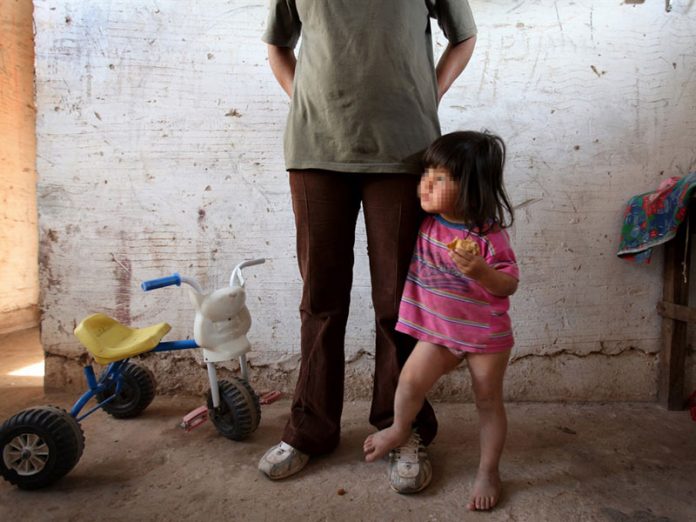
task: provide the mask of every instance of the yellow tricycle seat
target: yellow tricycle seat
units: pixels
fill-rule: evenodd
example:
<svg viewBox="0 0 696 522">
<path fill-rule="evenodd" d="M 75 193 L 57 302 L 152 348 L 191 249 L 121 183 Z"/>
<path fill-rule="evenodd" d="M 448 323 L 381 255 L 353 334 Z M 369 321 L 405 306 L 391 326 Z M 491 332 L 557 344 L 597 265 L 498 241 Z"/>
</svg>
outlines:
<svg viewBox="0 0 696 522">
<path fill-rule="evenodd" d="M 118 322 L 114 319 L 98 312 L 86 318 L 75 328 L 74 333 L 79 340 L 93 356 L 96 362 L 103 365 L 135 356 L 153 349 L 170 330 L 171 326 L 165 322 L 143 328 L 131 328 Z"/>
</svg>

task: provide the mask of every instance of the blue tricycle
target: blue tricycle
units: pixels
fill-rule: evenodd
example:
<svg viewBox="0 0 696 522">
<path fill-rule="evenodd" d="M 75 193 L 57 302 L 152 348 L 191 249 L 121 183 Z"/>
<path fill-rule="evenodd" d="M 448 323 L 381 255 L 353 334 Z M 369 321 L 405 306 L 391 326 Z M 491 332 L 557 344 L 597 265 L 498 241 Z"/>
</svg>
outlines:
<svg viewBox="0 0 696 522">
<path fill-rule="evenodd" d="M 169 324 L 162 323 L 142 328 L 131 328 L 103 314 L 94 314 L 84 319 L 75 329 L 75 334 L 97 363 L 107 366 L 97 378 L 90 363 L 83 368 L 89 389 L 78 399 L 69 412 L 54 406 L 33 407 L 15 414 L 0 426 L 0 472 L 4 479 L 22 489 L 38 489 L 49 485 L 65 475 L 77 464 L 83 452 L 85 437 L 79 422 L 100 409 L 119 419 L 137 417 L 153 401 L 156 389 L 156 379 L 148 369 L 131 361 L 133 357 L 146 353 L 202 348 L 210 384 L 206 405 L 196 409 L 184 418 L 181 426 L 189 431 L 209 418 L 223 436 L 236 441 L 243 440 L 256 430 L 260 420 L 260 400 L 249 383 L 245 353 L 251 349 L 246 335 L 251 325 L 251 317 L 246 305 L 245 285 L 242 268 L 264 263 L 264 258 L 239 263 L 232 272 L 229 286 L 206 294 L 195 279 L 177 274 L 143 282 L 141 288 L 146 291 L 176 285 L 186 284 L 196 311 L 193 340 L 161 341 L 171 328 Z M 232 360 L 239 357 L 241 377 L 218 381 L 215 363 Z M 83 414 L 83 409 L 94 398 L 97 404 Z"/>
</svg>

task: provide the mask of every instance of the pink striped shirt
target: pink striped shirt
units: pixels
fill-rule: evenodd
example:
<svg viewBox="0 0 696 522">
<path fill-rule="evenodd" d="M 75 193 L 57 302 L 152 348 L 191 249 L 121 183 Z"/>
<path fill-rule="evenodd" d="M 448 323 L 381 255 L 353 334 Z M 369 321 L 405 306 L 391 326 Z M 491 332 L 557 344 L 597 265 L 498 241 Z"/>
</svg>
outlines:
<svg viewBox="0 0 696 522">
<path fill-rule="evenodd" d="M 504 229 L 496 229 L 484 235 L 479 235 L 465 225 L 449 222 L 440 216 L 431 215 L 426 217 L 421 227 L 402 298 L 396 330 L 410 335 L 414 338 L 462 351 L 479 353 L 504 351 L 512 348 L 514 341 L 509 314 L 509 297 L 494 296 L 478 283 L 462 274 L 448 255 L 447 244 L 456 238 L 468 239 L 477 243 L 482 256 L 490 266 L 517 279 L 519 275 L 517 264 L 507 233 Z"/>
</svg>

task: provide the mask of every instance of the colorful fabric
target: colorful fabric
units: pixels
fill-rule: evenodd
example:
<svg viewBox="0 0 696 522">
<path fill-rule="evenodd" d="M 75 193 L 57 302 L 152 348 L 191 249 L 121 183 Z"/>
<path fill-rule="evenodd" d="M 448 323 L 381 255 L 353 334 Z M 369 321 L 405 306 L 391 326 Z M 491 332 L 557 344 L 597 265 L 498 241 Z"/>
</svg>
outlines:
<svg viewBox="0 0 696 522">
<path fill-rule="evenodd" d="M 519 275 L 517 263 L 506 231 L 501 228 L 481 236 L 464 225 L 449 222 L 438 216 L 428 216 L 422 224 L 403 293 L 396 330 L 418 339 L 461 351 L 478 353 L 504 351 L 513 347 L 514 341 L 509 314 L 509 297 L 494 296 L 478 283 L 462 274 L 449 256 L 447 244 L 456 238 L 473 240 L 478 244 L 482 256 L 490 266 L 517 279 Z"/>
<path fill-rule="evenodd" d="M 696 171 L 682 178 L 672 177 L 663 181 L 655 192 L 646 193 L 635 196 L 630 199 L 625 211 L 623 225 L 621 231 L 621 241 L 617 255 L 625 259 L 639 263 L 649 263 L 653 247 L 668 241 L 675 236 L 678 228 L 686 216 L 692 192 L 696 185 Z"/>
</svg>

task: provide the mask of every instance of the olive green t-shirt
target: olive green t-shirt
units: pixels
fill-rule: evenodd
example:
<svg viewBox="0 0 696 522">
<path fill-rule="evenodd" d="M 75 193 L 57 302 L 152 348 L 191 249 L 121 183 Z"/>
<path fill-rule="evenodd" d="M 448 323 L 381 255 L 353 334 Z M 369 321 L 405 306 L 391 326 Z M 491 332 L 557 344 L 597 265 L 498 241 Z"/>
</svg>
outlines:
<svg viewBox="0 0 696 522">
<path fill-rule="evenodd" d="M 419 172 L 420 153 L 441 134 L 437 111 L 437 87 L 432 46 L 430 18 L 436 18 L 449 42 L 455 44 L 476 35 L 476 26 L 467 0 L 270 0 L 270 12 L 263 40 L 271 45 L 294 48 L 302 36 L 295 74 L 292 99 L 284 140 L 286 169 L 321 169 L 346 172 Z"/>
</svg>

